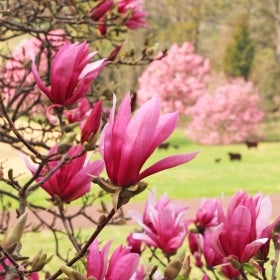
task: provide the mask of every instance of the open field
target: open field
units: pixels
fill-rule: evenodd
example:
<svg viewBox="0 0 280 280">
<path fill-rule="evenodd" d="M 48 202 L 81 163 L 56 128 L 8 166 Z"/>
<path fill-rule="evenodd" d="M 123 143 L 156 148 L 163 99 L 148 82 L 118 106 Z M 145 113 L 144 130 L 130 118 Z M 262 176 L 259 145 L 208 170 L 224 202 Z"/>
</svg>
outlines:
<svg viewBox="0 0 280 280">
<path fill-rule="evenodd" d="M 207 197 L 218 197 L 223 193 L 227 196 L 233 194 L 236 190 L 245 189 L 251 193 L 255 193 L 261 191 L 266 194 L 273 194 L 280 193 L 279 163 L 280 161 L 280 143 L 276 142 L 260 143 L 258 148 L 248 149 L 244 144 L 220 146 L 203 146 L 191 143 L 184 137 L 183 130 L 178 129 L 169 140 L 171 146 L 166 150 L 157 150 L 148 163 L 149 164 L 169 155 L 177 153 L 186 153 L 201 149 L 201 153 L 192 161 L 184 165 L 168 170 L 162 172 L 146 178 L 150 189 L 155 188 L 158 194 L 166 193 L 171 197 L 177 199 L 181 199 Z M 22 174 L 20 178 L 23 180 L 28 177 L 29 172 L 24 165 L 23 159 L 19 157 L 19 152 L 12 150 L 5 144 L 1 152 L 1 156 L 0 161 L 5 161 L 3 165 L 6 171 L 10 168 L 14 168 L 15 174 Z M 242 156 L 242 161 L 229 161 L 228 152 L 240 153 Z M 43 192 L 34 193 L 32 200 L 34 201 L 38 200 L 42 201 Z M 146 191 L 134 199 L 137 201 L 145 200 L 147 196 Z M 94 191 L 98 187 L 92 186 Z M 214 161 L 219 158 L 219 162 Z M 0 187 L 6 187 L 2 184 Z"/>
</svg>

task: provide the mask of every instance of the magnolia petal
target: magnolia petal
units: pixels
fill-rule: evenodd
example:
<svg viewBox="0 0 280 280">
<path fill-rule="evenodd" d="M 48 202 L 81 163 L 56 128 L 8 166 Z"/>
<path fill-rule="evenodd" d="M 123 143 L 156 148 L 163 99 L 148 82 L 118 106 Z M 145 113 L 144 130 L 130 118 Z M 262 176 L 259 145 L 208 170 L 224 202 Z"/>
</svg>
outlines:
<svg viewBox="0 0 280 280">
<path fill-rule="evenodd" d="M 156 130 L 153 138 L 151 142 L 152 142 L 153 150 L 161 143 L 169 137 L 175 129 L 177 125 L 178 121 L 178 112 L 174 112 L 172 113 L 165 114 L 161 116 L 160 116 Z"/>
<path fill-rule="evenodd" d="M 158 246 L 158 244 L 151 238 L 147 235 L 143 233 L 133 233 L 133 235 L 132 235 L 134 239 L 143 241 L 145 243 L 149 245 L 157 248 Z"/>
<path fill-rule="evenodd" d="M 119 184 L 125 187 L 136 182 L 140 170 L 142 166 L 147 159 L 146 154 L 149 154 L 153 151 L 150 151 L 149 143 L 153 137 L 153 135 L 157 126 L 160 115 L 160 110 L 159 99 L 153 98 L 140 107 L 127 126 L 126 133 L 124 137 L 125 141 L 122 148 L 122 154 L 120 164 L 118 182 Z M 131 172 L 127 172 L 128 169 Z"/>
<path fill-rule="evenodd" d="M 268 240 L 268 238 L 260 238 L 262 239 L 258 239 L 252 242 L 247 245 L 246 246 L 242 255 L 240 259 L 241 264 L 242 263 L 245 263 L 249 261 L 252 257 L 256 255 L 256 254 L 262 245 L 263 246 Z"/>
<path fill-rule="evenodd" d="M 261 200 L 260 211 L 257 217 L 256 224 L 257 236 L 260 237 L 262 232 L 267 226 L 268 225 L 271 218 L 272 212 L 272 204 L 270 198 L 267 196 Z"/>
<path fill-rule="evenodd" d="M 113 263 L 110 262 L 108 270 L 106 277 L 107 280 L 114 280 L 116 279 L 129 280 L 130 278 L 136 270 L 138 265 L 140 256 L 136 253 L 129 253 L 125 255 L 120 257 Z"/>
<path fill-rule="evenodd" d="M 190 161 L 195 158 L 200 151 L 201 150 L 194 152 L 186 154 L 181 154 L 170 156 L 159 161 L 143 171 L 139 174 L 138 181 L 140 181 L 144 178 L 161 171 L 167 169 L 186 163 Z"/>
<path fill-rule="evenodd" d="M 32 59 L 31 69 L 35 80 L 38 86 L 48 97 L 49 98 L 51 99 L 50 90 L 43 84 L 38 71 L 36 66 L 35 61 L 36 60 Z"/>
<path fill-rule="evenodd" d="M 101 71 L 103 67 L 109 63 L 106 59 L 100 59 L 100 60 L 87 64 L 80 74 L 79 77 L 79 79 L 81 79 L 85 78 L 85 76 L 89 75 L 91 79 L 95 79 L 100 71 Z"/>
<path fill-rule="evenodd" d="M 112 241 L 107 242 L 100 252 L 99 253 L 98 243 L 97 239 L 95 239 L 89 248 L 89 253 L 87 256 L 87 277 L 93 276 L 97 279 L 104 279 L 105 277 L 106 272 L 107 268 L 107 260 L 109 249 L 111 245 Z"/>
<path fill-rule="evenodd" d="M 224 226 L 223 222 L 213 229 L 212 234 L 212 241 L 211 245 L 213 249 L 216 253 L 222 257 L 226 257 L 227 255 L 225 251 L 224 250 L 219 238 L 221 233 L 222 233 Z"/>
</svg>

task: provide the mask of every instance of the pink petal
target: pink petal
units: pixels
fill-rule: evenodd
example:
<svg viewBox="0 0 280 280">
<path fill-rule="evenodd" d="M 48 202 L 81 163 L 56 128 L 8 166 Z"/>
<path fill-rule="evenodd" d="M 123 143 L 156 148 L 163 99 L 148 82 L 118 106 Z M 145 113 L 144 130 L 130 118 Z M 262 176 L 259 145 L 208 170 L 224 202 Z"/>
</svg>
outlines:
<svg viewBox="0 0 280 280">
<path fill-rule="evenodd" d="M 106 277 L 106 280 L 117 280 L 115 279 L 129 280 L 130 278 L 136 270 L 137 266 L 138 265 L 140 256 L 136 253 L 130 253 L 128 254 L 123 256 L 119 258 L 117 262 L 113 265 L 110 263 Z"/>
<path fill-rule="evenodd" d="M 120 163 L 121 168 L 119 171 L 119 181 L 122 181 L 123 187 L 132 183 L 134 183 L 142 166 L 147 159 L 146 154 L 150 154 L 152 151 L 147 143 L 149 143 L 153 137 L 154 133 L 159 121 L 160 111 L 159 100 L 154 98 L 142 105 L 133 117 L 128 125 L 125 136 L 125 142 L 122 149 L 122 155 Z M 126 170 L 130 170 L 129 174 Z M 126 182 L 123 182 L 124 177 Z"/>
<path fill-rule="evenodd" d="M 254 241 L 247 245 L 246 246 L 244 251 L 240 259 L 241 263 L 245 263 L 249 261 L 252 257 L 256 255 L 256 254 L 262 245 L 263 246 L 268 240 L 268 238 L 262 238 Z"/>
<path fill-rule="evenodd" d="M 140 173 L 138 179 L 139 181 L 146 177 L 161 171 L 167 169 L 186 163 L 190 161 L 197 156 L 197 154 L 201 151 L 197 151 L 192 153 L 186 154 L 181 154 L 170 156 L 159 161 L 143 171 L 143 172 Z"/>
<path fill-rule="evenodd" d="M 108 252 L 111 245 L 112 241 L 107 242 L 100 253 L 99 251 L 97 238 L 95 239 L 89 248 L 90 251 L 87 257 L 87 275 L 88 277 L 92 276 L 96 278 L 97 279 L 104 279 L 106 273 L 107 267 L 107 262 Z"/>
<path fill-rule="evenodd" d="M 48 98 L 52 99 L 51 98 L 50 90 L 43 84 L 38 71 L 35 63 L 35 60 L 32 60 L 31 69 L 35 80 L 38 86 L 48 97 Z"/>
</svg>

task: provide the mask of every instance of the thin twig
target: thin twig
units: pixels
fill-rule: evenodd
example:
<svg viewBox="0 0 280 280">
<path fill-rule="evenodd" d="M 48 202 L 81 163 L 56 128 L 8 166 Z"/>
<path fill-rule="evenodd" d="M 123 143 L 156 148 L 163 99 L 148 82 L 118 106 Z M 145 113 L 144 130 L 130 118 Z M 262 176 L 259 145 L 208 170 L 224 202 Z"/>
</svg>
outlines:
<svg viewBox="0 0 280 280">
<path fill-rule="evenodd" d="M 89 247 L 99 234 L 109 222 L 115 214 L 116 213 L 114 209 L 113 208 L 110 212 L 102 222 L 98 225 L 96 229 L 92 235 L 80 251 L 76 256 L 69 261 L 66 265 L 70 267 L 86 255 Z M 62 270 L 60 268 L 58 271 L 49 278 L 46 280 L 53 280 L 55 279 L 62 274 Z"/>
</svg>

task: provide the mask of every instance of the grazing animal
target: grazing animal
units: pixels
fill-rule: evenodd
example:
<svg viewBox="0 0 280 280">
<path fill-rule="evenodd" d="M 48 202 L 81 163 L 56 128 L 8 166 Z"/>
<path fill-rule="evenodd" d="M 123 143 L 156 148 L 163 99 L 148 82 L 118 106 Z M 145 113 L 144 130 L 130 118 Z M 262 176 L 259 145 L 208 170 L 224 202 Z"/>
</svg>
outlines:
<svg viewBox="0 0 280 280">
<path fill-rule="evenodd" d="M 242 155 L 239 153 L 234 153 L 230 152 L 228 154 L 231 162 L 232 161 L 241 161 L 242 159 Z"/>
<path fill-rule="evenodd" d="M 169 148 L 170 144 L 169 142 L 164 142 L 166 143 L 162 143 L 157 147 L 160 149 L 166 149 L 167 150 Z"/>
<path fill-rule="evenodd" d="M 250 149 L 251 148 L 257 148 L 258 146 L 258 142 L 256 141 L 245 141 L 246 146 Z"/>
</svg>

